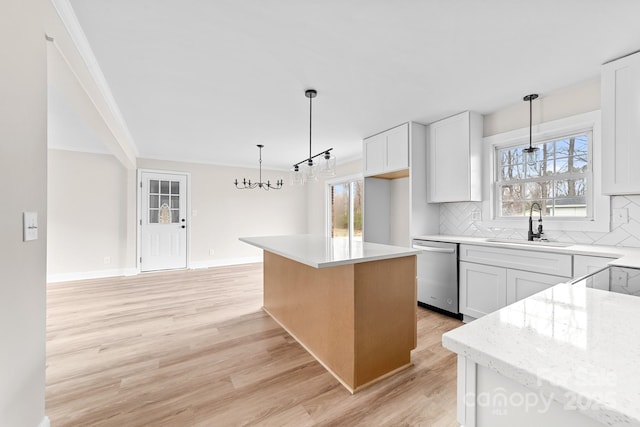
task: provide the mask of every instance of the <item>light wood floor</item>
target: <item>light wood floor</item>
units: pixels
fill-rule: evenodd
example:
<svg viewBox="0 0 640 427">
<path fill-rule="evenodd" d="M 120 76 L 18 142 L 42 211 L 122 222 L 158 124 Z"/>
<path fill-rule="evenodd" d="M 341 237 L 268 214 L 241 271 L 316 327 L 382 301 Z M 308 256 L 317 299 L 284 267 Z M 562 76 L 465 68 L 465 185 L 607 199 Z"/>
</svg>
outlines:
<svg viewBox="0 0 640 427">
<path fill-rule="evenodd" d="M 262 264 L 141 275 L 132 277 L 48 284 L 46 398 L 46 412 L 53 426 L 197 426 L 270 425 L 274 426 L 357 425 L 369 426 L 388 425 L 455 426 L 455 398 L 456 357 L 440 345 L 441 334 L 460 325 L 459 321 L 419 308 L 417 349 L 412 352 L 412 367 L 353 396 L 262 310 Z"/>
</svg>

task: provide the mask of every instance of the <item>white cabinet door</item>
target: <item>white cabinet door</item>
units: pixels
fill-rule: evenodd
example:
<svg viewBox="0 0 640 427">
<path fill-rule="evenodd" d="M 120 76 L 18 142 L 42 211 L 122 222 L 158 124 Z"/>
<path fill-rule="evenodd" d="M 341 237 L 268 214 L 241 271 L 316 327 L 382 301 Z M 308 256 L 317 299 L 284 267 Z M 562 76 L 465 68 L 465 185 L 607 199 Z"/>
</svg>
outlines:
<svg viewBox="0 0 640 427">
<path fill-rule="evenodd" d="M 506 296 L 507 269 L 499 267 L 470 263 L 460 261 L 459 266 L 460 308 L 461 313 L 474 318 L 478 318 L 501 308 L 507 305 Z"/>
<path fill-rule="evenodd" d="M 578 278 L 584 276 L 588 274 L 596 271 L 604 267 L 611 261 L 616 258 L 599 257 L 595 256 L 574 255 L 573 260 L 573 277 Z"/>
<path fill-rule="evenodd" d="M 640 192 L 640 169 L 637 164 L 640 156 L 640 80 L 640 52 L 603 65 L 601 77 L 602 103 L 602 193 L 611 195 L 620 194 L 636 194 Z"/>
<path fill-rule="evenodd" d="M 556 276 L 525 271 L 507 269 L 506 303 L 510 304 L 535 294 L 557 284 L 566 282 L 567 278 Z"/>
<path fill-rule="evenodd" d="M 381 133 L 370 137 L 364 140 L 364 176 L 371 176 L 408 169 L 409 167 L 409 124 L 406 123 Z"/>
<path fill-rule="evenodd" d="M 386 135 L 383 133 L 364 139 L 364 175 L 369 176 L 384 172 L 386 161 Z"/>
<path fill-rule="evenodd" d="M 568 254 L 560 254 L 551 252 L 520 249 L 514 249 L 492 246 L 480 246 L 464 244 L 460 246 L 459 256 L 461 260 L 471 262 L 483 264 L 499 266 L 512 269 L 528 271 L 533 271 L 546 274 L 561 276 L 568 278 L 572 277 L 572 256 Z"/>
<path fill-rule="evenodd" d="M 481 201 L 481 176 L 480 172 L 481 158 L 482 116 L 469 112 L 465 112 L 434 123 L 429 126 L 428 157 L 429 170 L 428 197 L 429 202 Z"/>
<path fill-rule="evenodd" d="M 408 123 L 396 127 L 385 132 L 387 138 L 386 157 L 386 166 L 385 171 L 393 171 L 405 169 L 409 167 L 409 140 Z"/>
</svg>

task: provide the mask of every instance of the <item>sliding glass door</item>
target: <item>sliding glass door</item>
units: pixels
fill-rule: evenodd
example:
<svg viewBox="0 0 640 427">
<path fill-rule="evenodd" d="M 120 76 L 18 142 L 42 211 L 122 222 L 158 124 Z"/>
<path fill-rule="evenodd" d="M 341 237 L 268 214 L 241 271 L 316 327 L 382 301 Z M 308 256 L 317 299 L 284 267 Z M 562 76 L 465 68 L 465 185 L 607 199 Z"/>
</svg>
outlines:
<svg viewBox="0 0 640 427">
<path fill-rule="evenodd" d="M 354 241 L 362 241 L 363 219 L 363 180 L 358 178 L 330 184 L 328 190 L 328 235 L 335 239 L 343 239 L 350 243 Z"/>
</svg>

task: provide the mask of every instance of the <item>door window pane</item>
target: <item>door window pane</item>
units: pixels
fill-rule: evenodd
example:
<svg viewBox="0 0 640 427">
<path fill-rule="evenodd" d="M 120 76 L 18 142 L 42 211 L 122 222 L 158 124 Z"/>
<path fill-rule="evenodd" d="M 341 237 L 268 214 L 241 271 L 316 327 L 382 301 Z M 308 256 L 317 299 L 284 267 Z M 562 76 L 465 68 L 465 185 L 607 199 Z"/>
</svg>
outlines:
<svg viewBox="0 0 640 427">
<path fill-rule="evenodd" d="M 149 207 L 152 208 L 159 208 L 159 199 L 157 195 L 150 195 L 149 198 Z"/>
<path fill-rule="evenodd" d="M 150 180 L 149 183 L 149 192 L 153 194 L 153 193 L 158 194 L 159 192 L 159 181 L 157 180 Z"/>
<path fill-rule="evenodd" d="M 159 211 L 159 217 L 158 222 L 161 224 L 170 224 L 172 221 L 172 214 L 168 204 L 167 203 L 163 203 L 160 208 Z"/>
<path fill-rule="evenodd" d="M 180 196 L 180 181 L 164 180 L 151 179 L 149 182 L 149 189 L 148 222 L 151 224 L 172 224 L 179 223 L 180 219 L 180 211 L 181 207 Z"/>
</svg>

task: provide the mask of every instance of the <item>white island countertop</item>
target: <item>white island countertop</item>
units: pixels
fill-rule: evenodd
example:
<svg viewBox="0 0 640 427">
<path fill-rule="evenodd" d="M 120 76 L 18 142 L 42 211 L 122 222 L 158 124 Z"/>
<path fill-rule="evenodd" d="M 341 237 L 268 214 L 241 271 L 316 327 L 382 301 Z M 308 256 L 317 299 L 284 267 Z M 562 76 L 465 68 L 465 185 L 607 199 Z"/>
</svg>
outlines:
<svg viewBox="0 0 640 427">
<path fill-rule="evenodd" d="M 556 400 L 563 405 L 575 405 L 580 412 L 608 426 L 640 426 L 640 327 L 640 298 L 576 285 L 560 284 L 443 334 L 443 346 L 476 363 Z"/>
<path fill-rule="evenodd" d="M 357 241 L 352 241 L 350 245 L 348 239 L 336 239 L 314 235 L 286 235 L 280 236 L 242 237 L 239 240 L 273 253 L 315 268 L 322 268 L 394 258 L 414 255 L 420 252 L 410 248 Z"/>
</svg>

